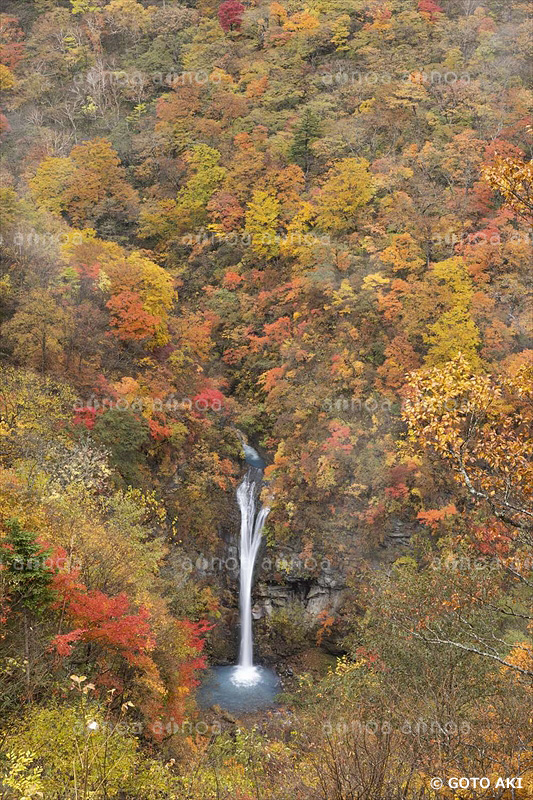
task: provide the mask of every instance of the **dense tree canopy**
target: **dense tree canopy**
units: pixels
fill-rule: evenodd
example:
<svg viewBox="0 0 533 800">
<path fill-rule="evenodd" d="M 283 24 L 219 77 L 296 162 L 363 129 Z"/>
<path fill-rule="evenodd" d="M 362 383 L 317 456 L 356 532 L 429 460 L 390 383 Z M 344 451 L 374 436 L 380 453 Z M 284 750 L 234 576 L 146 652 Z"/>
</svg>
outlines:
<svg viewBox="0 0 533 800">
<path fill-rule="evenodd" d="M 517 0 L 331 0 L 264 2 L 186 0 L 8 0 L 0 17 L 0 326 L 0 793 L 4 798 L 234 800 L 436 800 L 441 797 L 524 800 L 533 793 L 529 711 L 531 703 L 532 375 L 530 268 L 533 208 L 529 8 Z M 285 678 L 279 712 L 234 720 L 217 709 L 198 709 L 195 690 L 206 666 L 234 661 L 238 612 L 236 572 L 228 567 L 239 526 L 234 493 L 243 469 L 239 432 L 264 455 L 269 514 L 263 553 L 275 566 L 256 590 L 257 655 Z M 431 777 L 489 776 L 489 790 L 434 788 Z M 498 777 L 521 779 L 522 787 L 496 787 Z"/>
</svg>

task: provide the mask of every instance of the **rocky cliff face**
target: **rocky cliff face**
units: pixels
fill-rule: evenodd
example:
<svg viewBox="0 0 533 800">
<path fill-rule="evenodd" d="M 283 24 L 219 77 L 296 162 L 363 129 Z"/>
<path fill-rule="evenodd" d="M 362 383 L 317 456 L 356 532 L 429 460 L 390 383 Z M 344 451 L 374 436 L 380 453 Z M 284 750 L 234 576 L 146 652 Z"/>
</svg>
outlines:
<svg viewBox="0 0 533 800">
<path fill-rule="evenodd" d="M 347 575 L 354 572 L 363 561 L 376 569 L 387 569 L 389 564 L 405 552 L 418 525 L 393 518 L 383 531 L 382 541 L 369 552 L 362 552 L 359 543 L 364 539 L 357 529 L 346 539 L 351 543 L 351 549 L 338 554 L 340 562 L 334 564 L 325 556 L 305 556 L 296 545 L 269 546 L 264 542 L 257 558 L 252 591 L 252 615 L 256 623 L 255 630 L 257 653 L 262 662 L 276 664 L 285 657 L 290 660 L 294 652 L 310 646 L 320 622 L 319 615 L 325 611 L 342 621 L 342 606 L 348 594 Z M 210 637 L 210 657 L 218 664 L 234 663 L 238 647 L 239 615 L 239 517 L 236 511 L 229 523 L 219 528 L 219 547 L 216 554 L 191 553 L 186 570 L 178 564 L 169 564 L 173 578 L 180 585 L 180 575 L 184 582 L 193 576 L 203 584 L 214 586 L 222 601 L 222 618 Z M 339 654 L 339 629 L 334 629 L 322 642 L 322 651 Z"/>
<path fill-rule="evenodd" d="M 326 610 L 335 612 L 341 607 L 346 588 L 346 572 L 325 558 L 303 555 L 294 548 L 270 548 L 264 544 L 257 559 L 254 575 L 252 612 L 254 619 L 261 619 L 277 610 L 299 603 L 310 616 L 316 616 Z M 365 557 L 377 567 L 395 560 L 408 545 L 415 527 L 395 519 L 384 532 L 383 541 L 373 554 L 369 554 Z M 224 556 L 220 562 L 225 565 L 224 577 L 220 574 L 211 576 L 216 580 L 221 578 L 231 593 L 235 592 L 235 600 L 238 605 L 239 556 L 237 535 L 226 533 L 224 544 Z M 347 554 L 343 564 L 354 566 Z M 355 551 L 354 557 L 365 558 L 362 553 Z M 202 577 L 209 577 L 209 569 Z"/>
<path fill-rule="evenodd" d="M 344 572 L 334 567 L 326 558 L 305 557 L 288 549 L 272 551 L 263 546 L 257 559 L 254 578 L 252 614 L 255 620 L 269 615 L 275 610 L 298 603 L 311 615 L 315 616 L 325 609 L 335 610 L 339 608 L 346 585 Z M 239 573 L 238 546 L 236 537 L 232 536 L 226 542 L 224 558 L 216 560 L 225 566 L 223 580 L 230 591 L 235 591 L 236 605 L 238 601 L 238 587 Z M 203 579 L 211 577 L 216 580 L 222 578 L 220 569 L 211 569 L 209 559 L 204 559 Z"/>
<path fill-rule="evenodd" d="M 295 574 L 287 574 L 281 583 L 267 580 L 258 580 L 254 592 L 254 603 L 252 611 L 254 618 L 258 619 L 271 614 L 274 610 L 289 606 L 295 603 L 300 603 L 308 614 L 315 616 L 325 610 L 335 611 L 340 607 L 345 587 L 344 576 L 339 572 L 330 568 L 321 572 L 318 576 L 312 578 L 299 576 Z"/>
</svg>

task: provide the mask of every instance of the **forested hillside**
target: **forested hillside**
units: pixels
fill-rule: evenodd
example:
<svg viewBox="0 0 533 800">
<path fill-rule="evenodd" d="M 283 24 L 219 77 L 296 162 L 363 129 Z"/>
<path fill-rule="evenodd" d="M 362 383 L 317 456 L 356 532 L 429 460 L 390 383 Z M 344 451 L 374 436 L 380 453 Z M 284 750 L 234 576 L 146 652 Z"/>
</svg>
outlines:
<svg viewBox="0 0 533 800">
<path fill-rule="evenodd" d="M 521 800 L 533 796 L 531 593 L 533 348 L 530 280 L 533 203 L 530 6 L 518 0 L 287 0 L 278 3 L 200 0 L 5 0 L 0 18 L 0 218 L 0 797 L 10 800 L 414 800 L 446 798 Z M 271 506 L 254 603 L 257 658 L 278 670 L 285 690 L 276 709 L 237 719 L 219 708 L 200 709 L 195 692 L 208 665 L 234 663 L 238 620 L 235 489 L 243 473 L 242 437 L 266 459 L 264 497 Z M 460 776 L 487 776 L 489 787 L 453 787 Z"/>
</svg>

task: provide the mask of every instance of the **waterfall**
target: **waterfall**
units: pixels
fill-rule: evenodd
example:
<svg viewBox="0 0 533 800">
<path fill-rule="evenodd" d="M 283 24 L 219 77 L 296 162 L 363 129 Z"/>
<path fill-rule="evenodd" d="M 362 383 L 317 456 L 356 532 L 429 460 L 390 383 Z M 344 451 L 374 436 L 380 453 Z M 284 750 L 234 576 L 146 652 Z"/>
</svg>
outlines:
<svg viewBox="0 0 533 800">
<path fill-rule="evenodd" d="M 257 503 L 262 477 L 262 469 L 250 465 L 247 472 L 237 491 L 237 498 L 241 514 L 240 539 L 240 647 L 238 667 L 236 681 L 248 683 L 254 681 L 256 677 L 256 671 L 253 665 L 253 645 L 251 599 L 252 581 L 255 562 L 260 545 L 263 528 L 270 509 L 266 506 L 262 506 L 257 513 Z M 260 457 L 254 452 L 255 456 Z"/>
<path fill-rule="evenodd" d="M 241 514 L 240 535 L 240 647 L 238 665 L 213 667 L 199 689 L 198 699 L 200 707 L 207 709 L 219 705 L 229 712 L 254 712 L 263 708 L 270 708 L 276 705 L 276 696 L 279 691 L 279 680 L 274 670 L 263 666 L 253 666 L 252 604 L 251 596 L 254 567 L 261 543 L 262 532 L 270 510 L 268 505 L 260 506 L 259 497 L 266 463 L 257 452 L 247 444 L 243 434 L 236 430 L 243 446 L 244 457 L 248 467 L 243 479 L 237 488 L 236 495 Z"/>
</svg>

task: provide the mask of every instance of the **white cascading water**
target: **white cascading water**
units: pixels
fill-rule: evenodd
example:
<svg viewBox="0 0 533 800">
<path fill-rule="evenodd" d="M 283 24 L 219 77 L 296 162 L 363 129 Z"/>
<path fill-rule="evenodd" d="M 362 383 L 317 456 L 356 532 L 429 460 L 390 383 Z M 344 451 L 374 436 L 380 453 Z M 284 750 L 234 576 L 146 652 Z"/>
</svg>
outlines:
<svg viewBox="0 0 533 800">
<path fill-rule="evenodd" d="M 269 506 L 262 506 L 257 514 L 257 499 L 263 470 L 250 466 L 237 491 L 237 498 L 241 514 L 240 539 L 240 620 L 241 626 L 239 659 L 238 666 L 234 679 L 236 683 L 249 684 L 256 682 L 260 677 L 253 665 L 253 646 L 252 623 L 251 594 L 254 565 L 261 542 L 262 532 L 266 519 L 270 510 Z"/>
</svg>

